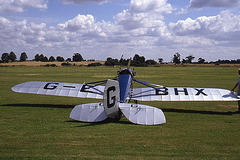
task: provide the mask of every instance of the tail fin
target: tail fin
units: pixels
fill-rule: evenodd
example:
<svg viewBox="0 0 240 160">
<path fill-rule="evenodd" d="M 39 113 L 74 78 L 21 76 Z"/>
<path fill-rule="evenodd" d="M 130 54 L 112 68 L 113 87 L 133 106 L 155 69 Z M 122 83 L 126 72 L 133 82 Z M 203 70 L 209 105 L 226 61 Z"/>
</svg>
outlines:
<svg viewBox="0 0 240 160">
<path fill-rule="evenodd" d="M 110 119 L 114 120 L 118 120 L 120 119 L 122 114 L 119 108 L 120 95 L 119 92 L 119 82 L 114 80 L 109 79 L 106 84 L 104 91 L 104 97 L 103 95 L 104 103 L 103 101 L 104 109 L 104 110 L 106 114 Z"/>
</svg>

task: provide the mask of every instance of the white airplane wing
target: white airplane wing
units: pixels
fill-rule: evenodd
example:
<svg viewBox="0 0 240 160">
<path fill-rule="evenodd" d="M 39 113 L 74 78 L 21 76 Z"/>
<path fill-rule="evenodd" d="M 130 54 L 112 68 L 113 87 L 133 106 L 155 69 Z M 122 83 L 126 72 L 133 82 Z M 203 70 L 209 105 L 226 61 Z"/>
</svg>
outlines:
<svg viewBox="0 0 240 160">
<path fill-rule="evenodd" d="M 38 94 L 49 95 L 61 96 L 74 97 L 88 98 L 103 99 L 104 86 L 96 85 L 81 84 L 71 83 L 51 82 L 45 82 L 34 81 L 30 82 L 27 82 L 19 84 L 13 87 L 12 86 L 12 90 L 15 92 L 24 93 Z"/>
<path fill-rule="evenodd" d="M 177 87 L 166 87 L 162 88 L 141 88 L 133 89 L 131 96 L 130 94 L 131 99 L 142 101 L 240 101 L 240 97 L 235 93 L 225 89 L 209 88 L 197 88 Z"/>
</svg>

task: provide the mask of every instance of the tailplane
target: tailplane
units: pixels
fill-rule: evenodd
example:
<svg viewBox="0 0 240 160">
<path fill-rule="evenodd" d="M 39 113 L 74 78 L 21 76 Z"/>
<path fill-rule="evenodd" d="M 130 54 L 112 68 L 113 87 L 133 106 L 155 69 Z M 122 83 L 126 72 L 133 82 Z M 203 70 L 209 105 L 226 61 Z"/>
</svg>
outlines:
<svg viewBox="0 0 240 160">
<path fill-rule="evenodd" d="M 156 125 L 166 123 L 166 119 L 161 109 L 150 106 L 138 104 L 122 103 L 120 103 L 120 106 L 119 106 L 122 112 L 128 120 L 132 122 L 132 123 L 144 125 Z"/>
<path fill-rule="evenodd" d="M 107 119 L 107 116 L 105 112 L 104 111 L 103 103 L 87 103 L 89 104 L 84 104 L 75 106 L 71 112 L 70 117 L 70 118 L 78 121 L 87 122 L 99 122 L 104 120 Z"/>
<path fill-rule="evenodd" d="M 119 88 L 119 82 L 114 80 L 109 79 L 107 82 L 104 90 L 103 103 L 91 103 L 79 105 L 75 106 L 72 111 L 70 115 L 70 119 L 71 118 L 78 121 L 89 122 L 98 122 L 103 121 L 108 118 L 113 121 L 117 121 L 122 117 L 122 113 L 124 114 L 127 119 L 133 123 L 137 124 L 146 125 L 156 125 L 166 123 L 166 119 L 161 109 L 150 106 L 139 104 L 124 103 L 120 103 Z"/>
</svg>

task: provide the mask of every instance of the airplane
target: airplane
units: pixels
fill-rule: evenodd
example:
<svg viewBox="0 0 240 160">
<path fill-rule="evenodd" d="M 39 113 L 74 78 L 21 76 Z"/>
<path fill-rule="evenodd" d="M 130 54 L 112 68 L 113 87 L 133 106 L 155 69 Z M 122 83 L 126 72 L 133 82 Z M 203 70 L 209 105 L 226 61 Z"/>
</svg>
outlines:
<svg viewBox="0 0 240 160">
<path fill-rule="evenodd" d="M 51 95 L 60 96 L 75 97 L 88 98 L 103 99 L 103 102 L 78 105 L 73 108 L 70 114 L 70 118 L 77 121 L 88 122 L 100 122 L 108 119 L 114 121 L 119 121 L 123 114 L 132 123 L 143 125 L 157 125 L 166 123 L 166 119 L 164 114 L 161 109 L 150 106 L 136 103 L 140 101 L 240 101 L 240 97 L 235 93 L 225 89 L 211 88 L 201 88 L 179 87 L 167 87 L 135 79 L 135 72 L 130 69 L 130 59 L 127 68 L 120 70 L 116 78 L 101 81 L 79 84 L 74 83 L 52 82 L 43 82 L 35 81 L 22 83 L 12 87 L 13 92 L 36 94 Z M 142 84 L 146 88 L 133 88 L 133 81 Z M 133 99 L 135 103 L 129 103 Z"/>
</svg>

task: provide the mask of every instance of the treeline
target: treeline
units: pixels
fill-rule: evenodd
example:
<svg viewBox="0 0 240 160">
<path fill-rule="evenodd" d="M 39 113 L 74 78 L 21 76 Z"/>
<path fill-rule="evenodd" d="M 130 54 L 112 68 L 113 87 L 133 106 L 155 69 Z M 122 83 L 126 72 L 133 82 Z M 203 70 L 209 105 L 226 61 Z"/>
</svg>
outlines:
<svg viewBox="0 0 240 160">
<path fill-rule="evenodd" d="M 221 60 L 208 62 L 204 59 L 199 57 L 197 62 L 193 62 L 193 60 L 196 58 L 192 55 L 190 55 L 182 59 L 181 60 L 181 56 L 178 52 L 174 54 L 171 62 L 167 62 L 163 63 L 163 58 L 158 58 L 158 62 L 152 59 L 146 60 L 147 59 L 143 56 L 140 56 L 137 54 L 136 53 L 131 61 L 131 66 L 143 66 L 143 67 L 151 65 L 156 65 L 157 63 L 164 64 L 170 63 L 179 64 L 217 64 L 215 65 L 222 64 L 240 64 L 240 59 L 234 60 Z M 129 59 L 123 59 L 122 56 L 120 60 L 116 59 L 112 59 L 110 56 L 105 62 L 106 67 L 107 66 L 124 65 L 126 66 L 128 63 Z"/>
<path fill-rule="evenodd" d="M 55 58 L 54 56 L 50 56 L 49 58 L 45 56 L 42 54 L 41 55 L 37 54 L 35 56 L 34 61 L 48 62 L 52 62 L 56 61 L 61 62 L 65 61 L 70 62 L 72 61 L 77 62 L 84 61 L 84 60 L 80 53 L 74 53 L 73 57 L 71 58 L 64 59 L 63 57 L 59 56 L 58 56 Z"/>
<path fill-rule="evenodd" d="M 186 57 L 181 60 L 181 57 L 180 52 L 179 54 L 178 52 L 174 54 L 172 59 L 172 63 L 177 64 L 184 64 L 188 63 L 192 64 L 190 63 L 195 64 L 217 64 L 215 65 L 222 64 L 240 64 L 240 59 L 234 60 L 226 60 L 210 61 L 211 62 L 204 61 L 206 60 L 200 57 L 197 62 L 191 62 L 196 58 L 192 55 L 190 55 Z"/>
<path fill-rule="evenodd" d="M 136 53 L 131 61 L 130 65 L 133 66 L 140 66 L 145 67 L 149 65 L 156 65 L 157 63 L 156 61 L 152 59 L 146 60 L 144 56 L 140 56 L 137 54 Z M 109 56 L 105 62 L 105 65 L 108 66 L 122 65 L 126 66 L 128 63 L 129 59 L 123 59 L 122 56 L 120 60 L 116 59 L 113 59 L 110 57 Z"/>
<path fill-rule="evenodd" d="M 220 64 L 240 64 L 240 59 L 236 59 L 238 60 L 219 60 L 215 62 L 211 62 L 209 63 Z"/>
<path fill-rule="evenodd" d="M 74 53 L 74 55 L 70 58 L 64 59 L 63 57 L 59 56 L 58 56 L 55 58 L 54 56 L 50 56 L 48 59 L 48 57 L 43 55 L 44 54 L 36 54 L 33 60 L 32 61 L 48 62 L 52 62 L 56 61 L 61 62 L 65 61 L 69 62 L 74 61 L 72 62 L 77 62 L 84 61 L 84 60 L 80 53 Z M 13 62 L 17 60 L 17 57 L 15 53 L 13 52 L 9 52 L 11 53 L 3 53 L 1 57 L 1 61 L 0 62 L 3 63 Z M 25 53 L 27 52 L 22 52 L 24 53 L 21 53 L 19 60 L 20 61 L 22 62 L 27 60 L 28 58 L 27 54 Z"/>
<path fill-rule="evenodd" d="M 222 64 L 240 64 L 240 59 L 234 60 L 222 60 L 207 62 L 202 58 L 198 58 L 198 62 L 194 62 L 192 61 L 196 58 L 192 55 L 190 55 L 182 59 L 180 53 L 178 53 L 178 52 L 174 54 L 171 62 L 166 62 L 164 63 L 184 64 L 190 63 L 191 64 L 217 64 L 215 65 Z M 32 61 L 48 62 L 52 62 L 56 61 L 61 62 L 67 61 L 65 62 L 76 62 L 85 61 L 80 53 L 74 53 L 72 57 L 70 58 L 65 59 L 61 56 L 54 57 L 54 56 L 47 57 L 42 54 L 36 54 L 33 60 Z M 152 59 L 145 60 L 147 59 L 143 56 L 140 56 L 136 53 L 131 61 L 131 66 L 141 66 L 143 67 L 151 65 L 155 65 L 158 63 L 163 63 L 163 58 L 158 58 L 158 62 Z M 105 62 L 105 65 L 108 66 L 124 65 L 125 67 L 128 63 L 129 59 L 123 59 L 123 55 L 119 60 L 108 57 Z M 11 53 L 3 53 L 1 57 L 0 63 L 5 63 L 12 62 L 16 61 L 17 57 L 15 53 L 13 52 L 9 52 Z M 26 52 L 22 52 L 20 56 L 19 61 L 26 61 L 28 58 Z M 96 66 L 101 65 L 98 63 L 93 63 L 92 65 L 90 64 L 89 66 Z M 96 61 L 93 59 L 91 59 L 87 61 Z M 71 64 L 66 63 L 69 65 Z"/>
</svg>

